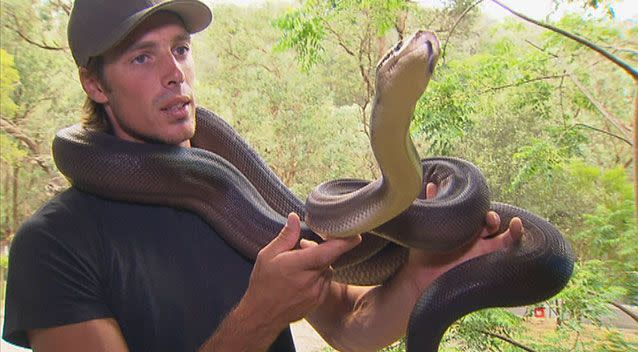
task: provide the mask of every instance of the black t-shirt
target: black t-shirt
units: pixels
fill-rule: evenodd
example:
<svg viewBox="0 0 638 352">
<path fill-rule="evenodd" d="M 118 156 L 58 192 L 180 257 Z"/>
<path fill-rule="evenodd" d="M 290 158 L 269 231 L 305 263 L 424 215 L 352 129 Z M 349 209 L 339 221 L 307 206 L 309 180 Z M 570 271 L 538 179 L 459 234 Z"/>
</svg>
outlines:
<svg viewBox="0 0 638 352">
<path fill-rule="evenodd" d="M 22 226 L 12 243 L 7 286 L 4 333 L 4 340 L 27 347 L 26 330 L 70 324 L 98 318 L 116 318 L 131 351 L 194 351 L 212 334 L 223 319 L 242 297 L 246 289 L 253 264 L 225 243 L 210 226 L 193 213 L 168 207 L 133 204 L 106 200 L 71 188 L 50 201 Z M 295 351 L 290 330 L 286 328 L 272 347 L 270 351 Z"/>
</svg>

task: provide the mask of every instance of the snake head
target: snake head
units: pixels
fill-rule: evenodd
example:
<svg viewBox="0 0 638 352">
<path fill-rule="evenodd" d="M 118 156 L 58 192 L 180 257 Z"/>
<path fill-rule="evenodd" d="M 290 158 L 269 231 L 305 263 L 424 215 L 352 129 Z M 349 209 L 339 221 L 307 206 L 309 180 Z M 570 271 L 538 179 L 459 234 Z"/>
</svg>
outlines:
<svg viewBox="0 0 638 352">
<path fill-rule="evenodd" d="M 416 101 L 423 93 L 434 71 L 434 68 L 440 54 L 440 45 L 437 36 L 432 32 L 419 30 L 410 37 L 396 44 L 382 59 L 377 66 L 377 80 L 376 84 L 377 94 L 382 94 L 392 96 L 399 93 L 402 99 L 410 98 L 411 101 Z"/>
</svg>

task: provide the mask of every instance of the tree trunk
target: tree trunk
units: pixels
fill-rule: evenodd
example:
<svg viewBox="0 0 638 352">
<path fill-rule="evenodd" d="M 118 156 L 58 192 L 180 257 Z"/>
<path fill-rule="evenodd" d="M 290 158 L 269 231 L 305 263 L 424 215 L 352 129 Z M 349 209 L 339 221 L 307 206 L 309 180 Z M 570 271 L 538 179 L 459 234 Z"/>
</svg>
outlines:
<svg viewBox="0 0 638 352">
<path fill-rule="evenodd" d="M 13 169 L 13 182 L 12 186 L 13 190 L 12 205 L 12 232 L 15 232 L 17 228 L 19 223 L 19 218 L 18 220 L 19 214 L 18 209 L 19 205 L 18 198 L 19 193 L 18 189 L 19 185 L 19 177 L 20 167 L 16 164 Z"/>
<path fill-rule="evenodd" d="M 8 196 L 10 193 L 10 185 L 11 175 L 6 171 L 10 168 L 8 164 L 2 163 L 0 166 L 1 179 L 3 180 L 2 185 L 2 189 L 1 191 L 3 195 Z M 2 218 L 0 220 L 0 224 L 4 224 L 0 230 L 2 232 L 0 235 L 0 241 L 4 240 L 5 233 L 9 232 L 7 227 L 11 226 L 9 213 L 6 211 L 1 214 Z"/>
</svg>

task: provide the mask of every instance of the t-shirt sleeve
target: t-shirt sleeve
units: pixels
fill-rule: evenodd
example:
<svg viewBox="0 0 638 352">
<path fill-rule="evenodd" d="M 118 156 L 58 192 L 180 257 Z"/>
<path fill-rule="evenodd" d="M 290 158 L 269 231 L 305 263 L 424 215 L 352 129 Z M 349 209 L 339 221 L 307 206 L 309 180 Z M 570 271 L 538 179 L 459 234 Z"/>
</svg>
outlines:
<svg viewBox="0 0 638 352">
<path fill-rule="evenodd" d="M 3 339 L 19 346 L 30 347 L 26 332 L 31 329 L 52 327 L 112 316 L 103 299 L 98 265 L 99 247 L 95 240 L 83 233 L 86 229 L 86 225 L 73 223 L 72 216 L 65 221 L 64 217 L 50 217 L 41 213 L 25 223 L 17 233 L 10 248 L 3 334 Z"/>
</svg>

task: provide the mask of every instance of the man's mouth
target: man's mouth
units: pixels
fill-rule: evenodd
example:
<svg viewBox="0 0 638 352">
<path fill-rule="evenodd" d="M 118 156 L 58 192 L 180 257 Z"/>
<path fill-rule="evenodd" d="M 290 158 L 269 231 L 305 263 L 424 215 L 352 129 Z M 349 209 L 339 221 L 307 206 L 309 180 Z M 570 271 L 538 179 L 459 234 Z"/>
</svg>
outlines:
<svg viewBox="0 0 638 352">
<path fill-rule="evenodd" d="M 173 99 L 161 108 L 162 111 L 171 114 L 180 114 L 184 112 L 190 104 L 191 102 L 190 98 L 186 97 L 179 97 L 174 99 Z"/>
<path fill-rule="evenodd" d="M 187 102 L 188 103 L 176 104 L 162 109 L 163 111 L 172 112 L 178 112 L 186 107 L 189 103 Z"/>
</svg>

